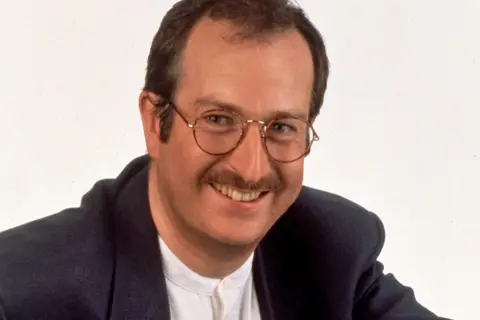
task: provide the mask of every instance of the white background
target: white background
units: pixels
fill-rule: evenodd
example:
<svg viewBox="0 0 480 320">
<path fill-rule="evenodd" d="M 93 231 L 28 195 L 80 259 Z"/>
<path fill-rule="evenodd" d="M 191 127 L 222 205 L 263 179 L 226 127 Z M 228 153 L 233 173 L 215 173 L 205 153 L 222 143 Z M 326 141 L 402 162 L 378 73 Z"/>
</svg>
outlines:
<svg viewBox="0 0 480 320">
<path fill-rule="evenodd" d="M 377 213 L 387 226 L 387 242 L 381 257 L 388 271 L 394 272 L 401 281 L 415 288 L 418 300 L 437 313 L 457 319 L 478 319 L 478 304 L 480 300 L 480 237 L 478 231 L 480 220 L 480 0 L 410 0 L 406 1 L 364 0 L 302 0 L 301 4 L 325 37 L 332 66 L 332 73 L 325 105 L 317 124 L 321 139 L 307 161 L 306 184 L 337 193 L 355 201 Z M 77 1 L 45 0 L 0 0 L 0 231 L 78 204 L 80 197 L 98 179 L 116 176 L 128 161 L 145 152 L 137 101 L 142 84 L 149 46 L 163 16 L 174 0 L 91 0 Z"/>
</svg>

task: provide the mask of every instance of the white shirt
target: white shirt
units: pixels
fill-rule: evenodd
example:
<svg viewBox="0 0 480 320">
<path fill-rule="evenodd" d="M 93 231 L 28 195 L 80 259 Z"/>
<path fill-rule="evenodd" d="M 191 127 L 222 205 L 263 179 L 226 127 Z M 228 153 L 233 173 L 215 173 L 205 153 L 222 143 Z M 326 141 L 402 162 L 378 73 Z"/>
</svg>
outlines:
<svg viewBox="0 0 480 320">
<path fill-rule="evenodd" d="M 171 320 L 261 320 L 256 294 L 253 283 L 252 269 L 253 253 L 249 258 L 237 271 L 222 279 L 214 279 L 201 276 L 190 269 L 177 258 L 160 237 L 159 238 L 170 308 Z"/>
</svg>

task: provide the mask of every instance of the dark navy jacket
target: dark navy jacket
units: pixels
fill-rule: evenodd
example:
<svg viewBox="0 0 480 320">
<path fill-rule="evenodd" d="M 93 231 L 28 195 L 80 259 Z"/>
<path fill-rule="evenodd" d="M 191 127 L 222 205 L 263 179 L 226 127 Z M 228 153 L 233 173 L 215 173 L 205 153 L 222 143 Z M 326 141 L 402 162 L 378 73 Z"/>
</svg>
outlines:
<svg viewBox="0 0 480 320">
<path fill-rule="evenodd" d="M 169 320 L 169 308 L 157 234 L 150 214 L 147 191 L 148 157 L 144 156 L 132 161 L 116 179 L 99 181 L 82 199 L 80 207 L 68 209 L 56 214 L 4 232 L 0 234 L 0 320 L 136 319 Z M 287 320 L 298 319 L 378 319 L 387 320 L 440 319 L 417 302 L 411 289 L 402 285 L 391 275 L 384 275 L 377 258 L 384 244 L 384 229 L 377 216 L 357 205 L 338 196 L 304 187 L 299 197 L 268 233 L 257 248 L 254 263 L 254 280 L 263 320 Z"/>
</svg>

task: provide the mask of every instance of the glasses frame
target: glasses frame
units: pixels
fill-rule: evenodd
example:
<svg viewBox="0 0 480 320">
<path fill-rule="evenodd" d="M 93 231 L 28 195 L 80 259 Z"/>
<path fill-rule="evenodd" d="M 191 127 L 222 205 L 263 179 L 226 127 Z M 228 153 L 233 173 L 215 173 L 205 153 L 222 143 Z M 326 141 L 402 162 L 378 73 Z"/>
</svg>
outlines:
<svg viewBox="0 0 480 320">
<path fill-rule="evenodd" d="M 197 117 L 193 123 L 190 123 L 187 118 L 182 113 L 173 101 L 155 103 L 150 100 L 151 103 L 157 107 L 164 106 L 165 109 L 160 113 L 160 115 L 166 112 L 169 108 L 173 109 L 193 132 L 194 139 L 198 147 L 204 152 L 213 156 L 221 156 L 226 155 L 234 151 L 241 143 L 245 139 L 245 134 L 250 124 L 255 123 L 260 124 L 260 132 L 263 149 L 270 158 L 281 163 L 290 163 L 305 157 L 310 153 L 313 143 L 319 140 L 319 137 L 311 123 L 293 115 L 286 117 L 278 117 L 273 119 L 268 122 L 265 122 L 261 120 L 249 119 L 245 120 L 237 113 L 233 111 L 220 108 L 216 109 L 207 110 Z M 241 134 L 235 145 L 226 152 L 218 153 L 213 153 L 206 150 L 199 144 L 195 127 L 197 123 L 202 117 L 205 114 L 216 110 L 220 110 L 229 112 L 235 116 L 240 120 L 242 125 L 241 130 Z M 313 134 L 313 137 L 309 143 L 303 154 L 291 160 L 279 160 L 272 156 L 267 147 L 267 132 L 270 126 L 280 119 L 284 119 L 286 118 L 293 118 L 303 122 L 308 125 Z"/>
</svg>

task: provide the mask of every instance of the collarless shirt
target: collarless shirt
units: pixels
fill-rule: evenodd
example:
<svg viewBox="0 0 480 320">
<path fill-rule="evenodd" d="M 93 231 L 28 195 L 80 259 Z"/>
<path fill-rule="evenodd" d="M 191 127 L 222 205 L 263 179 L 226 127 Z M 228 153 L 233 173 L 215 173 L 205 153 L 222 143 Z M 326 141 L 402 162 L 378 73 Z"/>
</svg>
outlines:
<svg viewBox="0 0 480 320">
<path fill-rule="evenodd" d="M 160 246 L 169 301 L 171 320 L 198 320 L 202 319 L 225 320 L 261 320 L 256 294 L 253 282 L 252 269 L 253 253 L 239 269 L 222 279 L 218 279 L 203 277 L 186 266 L 170 249 L 159 236 Z"/>
</svg>

